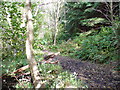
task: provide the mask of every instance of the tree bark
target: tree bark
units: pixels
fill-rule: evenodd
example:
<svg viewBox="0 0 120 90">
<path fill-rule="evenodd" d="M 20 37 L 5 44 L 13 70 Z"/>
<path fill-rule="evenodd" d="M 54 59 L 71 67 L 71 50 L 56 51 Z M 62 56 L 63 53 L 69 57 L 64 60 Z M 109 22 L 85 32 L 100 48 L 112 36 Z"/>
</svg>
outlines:
<svg viewBox="0 0 120 90">
<path fill-rule="evenodd" d="M 59 22 L 55 21 L 55 27 L 54 40 L 54 45 L 56 45 L 57 40 L 58 28 L 58 23 Z"/>
<path fill-rule="evenodd" d="M 37 88 L 41 88 L 42 84 L 41 84 L 39 71 L 37 65 L 37 63 L 34 57 L 32 44 L 34 36 L 33 38 L 33 24 L 32 19 L 31 4 L 31 0 L 26 0 L 26 11 L 27 25 L 27 31 L 26 35 L 27 33 L 26 44 L 26 52 L 27 58 L 30 68 L 31 75 L 33 80 L 34 87 Z"/>
<path fill-rule="evenodd" d="M 59 22 L 59 20 L 62 9 L 62 5 L 63 5 L 61 0 L 58 0 L 56 3 L 56 7 L 53 13 L 54 13 L 55 16 L 54 21 L 55 23 L 54 28 L 55 28 L 53 41 L 53 45 L 56 45 L 58 32 L 59 32 L 59 26 L 58 28 Z"/>
<path fill-rule="evenodd" d="M 111 0 L 110 5 L 110 15 L 112 26 L 113 24 L 113 4 L 112 0 Z"/>
</svg>

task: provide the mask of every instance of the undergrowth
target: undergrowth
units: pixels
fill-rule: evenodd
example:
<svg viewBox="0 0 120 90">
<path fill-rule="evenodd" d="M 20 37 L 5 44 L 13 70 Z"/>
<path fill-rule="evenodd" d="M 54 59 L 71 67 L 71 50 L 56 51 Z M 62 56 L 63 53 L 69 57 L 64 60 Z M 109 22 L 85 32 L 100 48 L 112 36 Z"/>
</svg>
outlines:
<svg viewBox="0 0 120 90">
<path fill-rule="evenodd" d="M 72 39 L 67 41 L 63 41 L 62 43 L 55 46 L 49 46 L 49 50 L 50 49 L 54 51 L 60 52 L 61 54 L 65 56 L 69 56 L 73 58 L 81 59 L 82 60 L 86 60 L 98 63 L 109 63 L 109 62 L 117 60 L 116 48 L 117 44 L 116 38 L 112 29 L 113 28 L 107 27 L 102 27 L 100 31 L 95 30 L 91 30 L 87 32 L 77 34 L 79 35 L 77 36 Z"/>
<path fill-rule="evenodd" d="M 80 81 L 82 80 L 76 79 L 76 75 L 74 72 L 74 74 L 67 72 L 69 71 L 64 71 L 60 65 L 50 64 L 38 64 L 40 75 L 41 73 L 42 79 L 41 78 L 42 82 L 45 86 L 45 88 L 49 89 L 50 88 L 79 88 L 77 87 L 82 88 L 87 88 L 87 86 L 82 83 L 84 82 Z M 22 67 L 23 66 L 27 65 L 27 61 L 25 56 L 23 56 L 19 57 L 21 56 L 15 58 L 11 58 L 3 60 L 2 67 L 3 69 L 2 74 L 9 75 L 12 77 L 15 76 L 17 76 L 17 74 L 12 75 L 14 74 L 11 73 Z M 25 78 L 27 77 L 23 75 L 18 78 L 17 78 L 18 83 L 17 83 L 13 86 L 11 87 L 18 88 L 33 88 L 33 83 L 32 83 L 30 78 L 28 79 Z M 39 61 L 43 59 L 43 55 L 38 52 L 39 53 L 35 54 L 35 58 L 38 62 Z M 23 73 L 30 72 L 30 70 L 28 69 L 22 72 Z"/>
<path fill-rule="evenodd" d="M 102 27 L 99 33 L 97 30 L 93 30 L 86 32 L 77 34 L 79 35 L 77 36 L 70 40 L 70 39 L 67 41 L 62 41 L 62 43 L 55 46 L 51 45 L 45 47 L 48 47 L 45 49 L 52 51 L 60 52 L 62 56 L 69 56 L 73 58 L 81 59 L 82 60 L 86 60 L 99 63 L 109 63 L 109 62 L 117 60 L 117 53 L 116 55 L 117 43 L 116 38 L 114 34 L 112 29 L 108 27 Z M 81 80 L 77 80 L 76 77 L 76 75 L 68 72 L 67 71 L 63 71 L 61 66 L 57 65 L 49 64 L 40 64 L 39 66 L 39 70 L 43 78 L 42 77 L 42 82 L 44 83 L 46 88 L 58 88 L 73 87 L 85 88 L 88 86 L 85 86 Z M 10 73 L 15 71 L 21 67 L 27 65 L 26 55 L 20 55 L 22 56 L 11 58 L 7 58 L 2 61 L 2 74 L 10 74 Z M 43 59 L 43 57 L 40 51 L 36 50 L 37 51 L 34 51 L 36 60 L 39 61 Z M 32 88 L 33 86 L 31 82 L 26 81 L 26 82 L 21 79 L 22 80 L 18 80 L 21 82 L 28 88 Z M 18 83 L 15 87 L 18 88 L 23 88 L 23 86 Z"/>
<path fill-rule="evenodd" d="M 78 79 L 77 81 L 76 76 L 76 74 L 73 74 L 66 71 L 63 71 L 62 67 L 58 65 L 48 64 L 43 64 L 39 65 L 39 68 L 41 72 L 41 74 L 43 78 L 43 82 L 45 83 L 45 87 L 48 88 L 69 88 L 67 87 L 75 88 L 79 88 L 77 87 L 82 88 L 86 88 L 88 87 L 84 85 L 82 81 Z"/>
<path fill-rule="evenodd" d="M 26 56 L 25 55 L 21 55 L 21 56 L 14 57 L 10 57 L 2 60 L 2 74 L 10 74 L 10 73 L 15 71 L 21 67 L 27 65 Z"/>
</svg>

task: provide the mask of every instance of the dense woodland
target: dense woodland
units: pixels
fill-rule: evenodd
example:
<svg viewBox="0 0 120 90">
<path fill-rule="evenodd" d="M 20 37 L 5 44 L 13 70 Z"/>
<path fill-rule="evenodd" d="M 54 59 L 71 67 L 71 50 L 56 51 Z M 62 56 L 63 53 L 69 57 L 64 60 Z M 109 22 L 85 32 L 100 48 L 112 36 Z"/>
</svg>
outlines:
<svg viewBox="0 0 120 90">
<path fill-rule="evenodd" d="M 55 88 L 113 88 L 118 90 L 120 82 L 119 71 L 120 73 L 120 67 L 119 63 L 120 57 L 120 2 L 66 2 L 63 0 L 58 0 L 54 2 L 54 0 L 50 0 L 48 3 L 43 0 L 40 2 L 31 2 L 31 0 L 25 0 L 25 2 L 5 2 L 4 0 L 0 2 L 0 42 L 1 64 L 2 72 L 0 76 L 2 80 L 2 85 L 3 89 L 5 88 L 9 89 L 22 88 L 48 88 L 46 89 Z"/>
</svg>

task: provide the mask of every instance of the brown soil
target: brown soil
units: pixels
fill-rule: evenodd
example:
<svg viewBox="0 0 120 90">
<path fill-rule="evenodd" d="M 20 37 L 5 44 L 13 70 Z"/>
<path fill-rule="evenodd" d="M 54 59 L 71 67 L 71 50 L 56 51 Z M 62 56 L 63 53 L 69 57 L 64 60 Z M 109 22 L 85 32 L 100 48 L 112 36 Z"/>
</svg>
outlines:
<svg viewBox="0 0 120 90">
<path fill-rule="evenodd" d="M 109 66 L 105 65 L 94 64 L 92 63 L 83 61 L 72 59 L 68 57 L 62 56 L 57 55 L 57 56 L 54 57 L 54 60 L 58 60 L 60 64 L 63 68 L 63 69 L 71 72 L 74 73 L 74 72 L 77 73 L 77 77 L 82 80 L 83 80 L 85 84 L 87 84 L 89 88 L 113 88 L 117 90 L 120 88 L 120 75 L 119 71 L 113 71 L 112 66 L 108 65 Z"/>
</svg>

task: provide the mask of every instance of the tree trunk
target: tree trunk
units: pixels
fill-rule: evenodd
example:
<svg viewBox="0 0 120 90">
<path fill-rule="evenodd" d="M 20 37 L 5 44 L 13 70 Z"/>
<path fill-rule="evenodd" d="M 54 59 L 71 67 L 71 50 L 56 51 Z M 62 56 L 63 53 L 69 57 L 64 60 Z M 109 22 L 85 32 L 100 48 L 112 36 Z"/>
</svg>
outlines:
<svg viewBox="0 0 120 90">
<path fill-rule="evenodd" d="M 110 5 L 110 17 L 112 25 L 113 25 L 113 4 L 112 0 L 111 0 Z"/>
<path fill-rule="evenodd" d="M 33 53 L 33 49 L 32 51 L 33 48 L 32 47 L 33 37 L 34 39 L 33 34 L 33 24 L 32 19 L 31 4 L 31 0 L 26 0 L 26 11 L 27 25 L 27 31 L 26 35 L 27 33 L 26 46 L 26 52 L 27 58 L 30 68 L 31 75 L 33 80 L 34 87 L 37 88 L 41 88 L 40 75 L 38 70 L 37 63 L 35 60 Z"/>
<path fill-rule="evenodd" d="M 55 27 L 54 40 L 54 45 L 56 45 L 57 38 L 58 30 L 58 25 L 56 21 L 55 23 Z"/>
<path fill-rule="evenodd" d="M 58 27 L 60 14 L 60 9 L 61 5 L 59 1 L 57 3 L 56 1 L 56 6 L 57 6 L 54 12 L 55 16 L 54 20 L 55 22 L 55 27 L 54 40 L 54 45 L 56 45 L 58 32 Z"/>
</svg>

